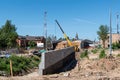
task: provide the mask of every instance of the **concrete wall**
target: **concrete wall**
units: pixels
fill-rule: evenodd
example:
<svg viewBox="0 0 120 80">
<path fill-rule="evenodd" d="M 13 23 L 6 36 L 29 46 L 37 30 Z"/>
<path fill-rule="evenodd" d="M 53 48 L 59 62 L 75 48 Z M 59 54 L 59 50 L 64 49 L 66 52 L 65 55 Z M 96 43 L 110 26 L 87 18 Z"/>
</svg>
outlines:
<svg viewBox="0 0 120 80">
<path fill-rule="evenodd" d="M 61 68 L 71 61 L 75 59 L 75 54 L 74 47 L 69 47 L 67 48 L 58 50 L 54 50 L 43 53 L 42 52 L 41 61 L 39 65 L 39 74 L 42 75 L 54 73 L 59 71 L 60 67 Z"/>
</svg>

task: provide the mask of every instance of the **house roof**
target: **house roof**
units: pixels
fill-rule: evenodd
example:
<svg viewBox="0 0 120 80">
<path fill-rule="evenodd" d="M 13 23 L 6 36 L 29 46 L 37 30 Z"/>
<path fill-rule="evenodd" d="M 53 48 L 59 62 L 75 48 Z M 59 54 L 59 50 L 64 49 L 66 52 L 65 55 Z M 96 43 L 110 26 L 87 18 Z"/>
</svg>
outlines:
<svg viewBox="0 0 120 80">
<path fill-rule="evenodd" d="M 20 36 L 19 34 L 18 38 L 20 39 L 33 40 L 43 40 L 44 38 L 44 36 L 27 36 L 29 35 L 25 36 Z"/>
<path fill-rule="evenodd" d="M 86 42 L 90 44 L 94 43 L 93 42 L 93 41 L 86 39 L 84 40 L 82 40 L 82 42 Z"/>
<path fill-rule="evenodd" d="M 55 40 L 57 41 L 52 41 L 53 45 L 55 43 L 58 43 L 62 41 L 63 40 Z"/>
</svg>

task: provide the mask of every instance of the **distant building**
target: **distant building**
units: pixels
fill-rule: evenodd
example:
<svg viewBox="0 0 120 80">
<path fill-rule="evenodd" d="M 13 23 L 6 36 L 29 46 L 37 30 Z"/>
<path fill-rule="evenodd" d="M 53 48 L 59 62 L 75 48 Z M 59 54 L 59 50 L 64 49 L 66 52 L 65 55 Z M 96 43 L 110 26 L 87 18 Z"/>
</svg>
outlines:
<svg viewBox="0 0 120 80">
<path fill-rule="evenodd" d="M 20 47 L 27 47 L 28 45 L 29 40 L 30 41 L 34 41 L 35 43 L 39 45 L 41 43 L 45 43 L 45 38 L 42 36 L 30 36 L 26 35 L 28 36 L 18 36 L 17 42 Z"/>
<path fill-rule="evenodd" d="M 84 40 L 82 40 L 81 43 L 81 49 L 87 49 L 93 46 L 90 45 L 94 43 L 94 42 L 90 40 L 86 39 Z"/>
<path fill-rule="evenodd" d="M 64 41 L 57 40 L 59 41 L 55 41 L 51 42 L 53 43 L 53 49 L 60 49 L 64 48 L 69 47 L 69 45 L 67 41 L 66 40 Z M 71 41 L 72 45 L 78 46 L 79 50 L 81 47 L 80 46 L 81 40 L 74 40 L 76 41 Z"/>
<path fill-rule="evenodd" d="M 112 36 L 112 43 L 117 43 L 115 42 L 120 43 L 120 34 L 116 33 L 113 33 Z M 110 34 L 108 34 L 108 38 L 105 42 L 105 48 L 108 48 L 110 44 L 109 40 L 110 42 L 109 38 Z M 102 45 L 103 48 L 102 41 L 103 40 L 100 40 L 100 44 Z"/>
</svg>

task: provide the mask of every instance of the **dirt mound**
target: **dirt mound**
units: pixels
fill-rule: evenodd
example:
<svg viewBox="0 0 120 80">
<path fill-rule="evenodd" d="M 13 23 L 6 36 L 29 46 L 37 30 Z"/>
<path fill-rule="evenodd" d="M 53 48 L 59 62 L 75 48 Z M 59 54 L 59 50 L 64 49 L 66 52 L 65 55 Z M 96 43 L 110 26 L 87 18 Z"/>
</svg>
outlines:
<svg viewBox="0 0 120 80">
<path fill-rule="evenodd" d="M 80 61 L 81 70 L 82 69 L 86 70 L 84 69 L 95 70 L 102 70 L 106 71 L 113 70 L 120 67 L 120 65 L 118 61 L 114 59 L 113 60 L 107 59 L 102 59 L 98 60 L 86 60 Z"/>
<path fill-rule="evenodd" d="M 91 66 L 96 69 L 110 71 L 108 70 L 113 70 L 117 68 L 118 68 L 119 65 L 118 62 L 117 62 L 113 60 L 106 59 L 102 59 L 98 61 Z"/>
</svg>

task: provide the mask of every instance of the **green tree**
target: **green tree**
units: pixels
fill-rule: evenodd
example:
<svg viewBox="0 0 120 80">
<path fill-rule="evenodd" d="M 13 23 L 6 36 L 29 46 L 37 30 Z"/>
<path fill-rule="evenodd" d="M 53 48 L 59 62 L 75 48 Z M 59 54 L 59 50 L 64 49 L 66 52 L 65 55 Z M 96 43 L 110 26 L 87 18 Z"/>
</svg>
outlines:
<svg viewBox="0 0 120 80">
<path fill-rule="evenodd" d="M 105 42 L 108 38 L 109 27 L 108 29 L 107 25 L 102 25 L 99 27 L 99 31 L 97 31 L 97 33 L 100 39 L 102 40 L 103 48 L 105 48 Z"/>
<path fill-rule="evenodd" d="M 47 43 L 47 47 L 48 49 L 52 48 L 52 41 L 56 41 L 57 39 L 57 37 L 53 35 L 49 35 L 46 40 L 48 41 L 46 41 Z"/>
<path fill-rule="evenodd" d="M 5 25 L 2 26 L 0 30 L 0 47 L 5 48 L 9 48 L 17 46 L 16 45 L 16 40 L 18 36 L 18 34 L 17 34 L 15 25 L 11 24 L 11 21 L 9 20 L 7 20 L 5 24 Z"/>
<path fill-rule="evenodd" d="M 37 44 L 33 41 L 29 41 L 28 44 L 30 47 L 35 47 L 36 45 Z"/>
<path fill-rule="evenodd" d="M 75 39 L 79 40 L 77 39 L 80 39 L 78 37 L 78 33 L 76 33 Z"/>
</svg>

